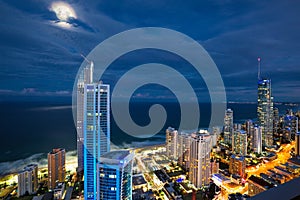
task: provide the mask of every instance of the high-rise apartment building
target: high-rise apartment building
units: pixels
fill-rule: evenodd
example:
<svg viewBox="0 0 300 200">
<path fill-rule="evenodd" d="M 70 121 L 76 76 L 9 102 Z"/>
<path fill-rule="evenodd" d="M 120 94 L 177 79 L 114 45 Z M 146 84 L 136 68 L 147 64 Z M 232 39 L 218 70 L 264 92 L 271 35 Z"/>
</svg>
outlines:
<svg viewBox="0 0 300 200">
<path fill-rule="evenodd" d="M 64 182 L 65 180 L 65 149 L 59 148 L 55 149 L 52 150 L 52 151 L 48 153 L 48 186 L 51 190 L 55 188 L 57 182 Z"/>
<path fill-rule="evenodd" d="M 274 135 L 272 136 L 278 135 L 279 124 L 280 124 L 279 109 L 275 107 L 273 109 L 273 133 Z"/>
<path fill-rule="evenodd" d="M 247 135 L 246 131 L 242 130 L 235 130 L 234 133 L 232 142 L 232 150 L 234 154 L 245 156 L 247 153 Z"/>
<path fill-rule="evenodd" d="M 229 171 L 231 174 L 235 174 L 240 176 L 241 177 L 245 177 L 246 161 L 244 156 L 239 156 L 232 154 L 234 155 L 231 155 L 229 167 Z"/>
<path fill-rule="evenodd" d="M 177 161 L 178 157 L 178 145 L 177 147 L 178 139 L 178 131 L 171 127 L 169 127 L 166 131 L 166 153 L 169 159 Z"/>
<path fill-rule="evenodd" d="M 295 155 L 298 157 L 300 157 L 300 132 L 297 132 L 296 136 L 295 137 Z"/>
<path fill-rule="evenodd" d="M 291 110 L 290 112 L 285 115 L 283 119 L 283 138 L 287 141 L 291 141 L 295 139 L 295 136 L 298 131 L 298 117 L 295 116 Z"/>
<path fill-rule="evenodd" d="M 252 150 L 255 152 L 260 154 L 261 152 L 262 154 L 262 131 L 261 127 L 257 126 L 255 126 L 254 129 L 252 140 Z"/>
<path fill-rule="evenodd" d="M 193 133 L 191 136 L 190 157 L 190 161 L 189 178 L 190 182 L 197 188 L 199 188 L 205 185 L 209 184 L 210 175 L 211 169 L 210 170 L 211 165 L 210 161 L 211 143 L 211 138 L 210 134 L 206 131 L 201 131 L 197 133 Z"/>
<path fill-rule="evenodd" d="M 178 164 L 186 169 L 190 168 L 189 167 L 189 155 L 191 139 L 191 135 L 190 133 L 180 132 L 178 135 L 177 146 L 177 150 Z"/>
<path fill-rule="evenodd" d="M 212 143 L 212 147 L 213 147 L 217 146 L 219 135 L 220 137 L 220 132 L 221 132 L 219 127 L 213 127 L 212 130 L 211 134 L 212 140 L 211 139 Z"/>
<path fill-rule="evenodd" d="M 233 126 L 233 111 L 231 109 L 227 109 L 225 112 L 224 123 L 224 143 L 229 144 L 227 145 L 232 145 Z"/>
<path fill-rule="evenodd" d="M 102 155 L 99 162 L 97 166 L 97 198 L 99 200 L 132 200 L 132 176 L 133 156 L 133 152 L 126 150 L 120 150 L 118 151 L 113 151 L 106 153 Z"/>
<path fill-rule="evenodd" d="M 24 169 L 18 173 L 18 197 L 19 197 L 26 194 L 27 192 L 29 195 L 36 192 L 38 188 L 38 165 L 36 164 L 32 164 L 27 166 Z"/>
</svg>

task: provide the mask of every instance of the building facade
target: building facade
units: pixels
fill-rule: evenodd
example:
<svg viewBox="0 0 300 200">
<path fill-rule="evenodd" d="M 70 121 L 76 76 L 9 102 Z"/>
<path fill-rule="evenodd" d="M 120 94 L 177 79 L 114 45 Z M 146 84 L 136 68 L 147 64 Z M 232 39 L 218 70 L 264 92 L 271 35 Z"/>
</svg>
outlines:
<svg viewBox="0 0 300 200">
<path fill-rule="evenodd" d="M 84 164 L 84 132 L 83 128 L 84 104 L 84 85 L 93 83 L 93 75 L 94 63 L 90 62 L 83 70 L 79 75 L 77 85 L 77 93 L 76 116 L 76 120 L 77 140 L 77 149 L 78 167 L 77 171 L 79 172 L 83 172 Z"/>
<path fill-rule="evenodd" d="M 233 154 L 230 158 L 229 171 L 231 174 L 235 174 L 240 176 L 241 177 L 245 177 L 246 161 L 244 156 L 238 156 Z"/>
<path fill-rule="evenodd" d="M 110 89 L 109 85 L 98 82 L 99 83 L 84 84 L 84 98 L 83 121 L 84 149 L 84 196 L 85 200 L 90 199 L 96 199 L 97 183 L 97 163 L 99 160 L 101 155 L 110 151 Z"/>
<path fill-rule="evenodd" d="M 300 157 L 300 132 L 298 132 L 295 137 L 295 155 L 298 157 Z"/>
<path fill-rule="evenodd" d="M 234 154 L 245 156 L 247 153 L 247 132 L 243 130 L 235 130 L 234 133 L 232 141 L 232 150 Z"/>
<path fill-rule="evenodd" d="M 193 133 L 191 136 L 190 158 L 189 180 L 196 188 L 199 188 L 205 185 L 209 184 L 210 175 L 211 169 L 210 170 L 211 165 L 210 161 L 211 143 L 211 137 L 209 133 L 205 132 L 201 133 L 201 132 L 197 133 Z"/>
<path fill-rule="evenodd" d="M 178 135 L 177 155 L 178 159 L 178 164 L 184 168 L 187 169 L 189 168 L 189 154 L 191 142 L 191 135 L 190 133 L 180 132 Z"/>
<path fill-rule="evenodd" d="M 271 91 L 271 80 L 269 79 L 259 79 L 258 82 L 258 104 L 257 108 L 258 124 L 262 129 L 262 136 L 263 146 L 268 147 L 274 146 L 273 145 L 273 113 L 274 115 L 273 106 L 273 99 Z"/>
<path fill-rule="evenodd" d="M 132 200 L 132 170 L 134 153 L 127 150 L 121 150 L 119 151 L 112 151 L 105 154 L 101 156 L 100 161 L 97 166 L 97 200 Z"/>
<path fill-rule="evenodd" d="M 260 126 L 255 126 L 254 129 L 253 137 L 252 139 L 252 143 L 253 151 L 259 154 L 263 153 L 262 152 L 262 130 Z"/>
<path fill-rule="evenodd" d="M 178 131 L 171 127 L 169 127 L 166 131 L 166 151 L 167 157 L 171 159 L 172 160 L 177 161 L 178 157 L 178 145 L 177 147 L 178 141 Z"/>
<path fill-rule="evenodd" d="M 18 197 L 19 197 L 28 193 L 29 195 L 34 193 L 37 191 L 38 187 L 38 165 L 36 164 L 32 164 L 27 166 L 22 170 L 22 171 L 18 173 Z"/>
<path fill-rule="evenodd" d="M 56 183 L 59 182 L 64 182 L 65 180 L 65 149 L 59 148 L 55 149 L 52 150 L 52 151 L 48 153 L 48 185 L 49 189 L 53 190 L 56 186 Z"/>
<path fill-rule="evenodd" d="M 224 124 L 224 128 L 223 133 L 224 131 L 224 142 L 225 144 L 232 145 L 233 126 L 233 112 L 230 108 L 225 111 Z"/>
<path fill-rule="evenodd" d="M 286 141 L 291 142 L 289 141 L 295 140 L 295 136 L 298 131 L 298 117 L 294 116 L 292 110 L 291 112 L 286 114 L 283 119 L 283 128 L 282 126 L 283 132 L 283 137 Z"/>
<path fill-rule="evenodd" d="M 273 187 L 274 187 L 274 184 L 270 183 L 259 177 L 253 175 L 249 177 L 248 182 L 248 195 L 251 196 L 251 197 L 256 195 Z"/>
</svg>

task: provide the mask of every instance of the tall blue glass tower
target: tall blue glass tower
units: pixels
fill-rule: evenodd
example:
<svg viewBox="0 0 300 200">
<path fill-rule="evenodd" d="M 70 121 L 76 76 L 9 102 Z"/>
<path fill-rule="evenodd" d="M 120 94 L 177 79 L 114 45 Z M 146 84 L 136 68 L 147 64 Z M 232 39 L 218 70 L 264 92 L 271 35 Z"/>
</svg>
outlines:
<svg viewBox="0 0 300 200">
<path fill-rule="evenodd" d="M 97 164 L 100 160 L 100 156 L 110 151 L 110 94 L 110 90 L 109 85 L 103 84 L 101 82 L 97 83 L 90 83 L 84 85 L 84 97 L 83 120 L 84 149 L 84 200 L 92 200 L 97 199 Z"/>
<path fill-rule="evenodd" d="M 97 200 L 132 200 L 132 174 L 133 156 L 133 152 L 126 150 L 120 150 L 118 151 L 112 151 L 105 154 L 101 157 L 97 167 L 98 171 L 97 180 L 98 181 L 97 188 Z"/>
<path fill-rule="evenodd" d="M 271 147 L 273 144 L 273 98 L 271 92 L 271 80 L 269 79 L 259 79 L 258 82 L 258 104 L 257 109 L 258 121 L 258 125 L 261 126 L 262 130 L 262 136 L 263 146 L 267 147 Z"/>
</svg>

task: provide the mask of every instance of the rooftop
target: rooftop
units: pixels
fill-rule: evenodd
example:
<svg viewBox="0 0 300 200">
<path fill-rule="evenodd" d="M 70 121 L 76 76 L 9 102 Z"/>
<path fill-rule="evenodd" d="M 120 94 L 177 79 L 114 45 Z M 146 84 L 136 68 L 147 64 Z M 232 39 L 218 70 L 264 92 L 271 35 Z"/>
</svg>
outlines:
<svg viewBox="0 0 300 200">
<path fill-rule="evenodd" d="M 296 158 L 290 158 L 288 161 L 299 166 L 300 166 L 300 160 Z"/>
<path fill-rule="evenodd" d="M 248 181 L 250 180 L 255 183 L 267 189 L 275 187 L 274 186 L 274 184 L 270 183 L 259 177 L 253 175 L 249 177 Z"/>
<path fill-rule="evenodd" d="M 101 157 L 110 159 L 119 160 L 124 160 L 122 159 L 126 158 L 126 156 L 130 154 L 130 151 L 128 150 L 119 150 L 115 151 L 111 151 L 106 153 L 101 156 Z"/>
<path fill-rule="evenodd" d="M 133 185 L 142 185 L 147 183 L 142 175 L 136 175 L 138 176 L 133 176 L 132 181 L 133 181 Z"/>
<path fill-rule="evenodd" d="M 276 187 L 272 188 L 269 190 L 263 192 L 251 198 L 253 200 L 262 200 L 269 199 L 276 200 L 287 199 L 291 199 L 299 196 L 300 194 L 299 186 L 300 184 L 300 178 L 296 178 L 286 183 L 279 185 Z"/>
<path fill-rule="evenodd" d="M 234 154 L 233 155 L 232 153 L 231 158 L 241 161 L 244 161 L 245 159 L 245 157 L 243 156 L 238 156 Z"/>
<path fill-rule="evenodd" d="M 270 79 L 267 79 L 263 78 L 259 80 L 258 79 L 258 84 L 263 84 L 271 82 L 270 81 Z"/>
<path fill-rule="evenodd" d="M 288 171 L 281 167 L 277 166 L 275 166 L 275 169 L 279 170 L 287 174 L 292 175 L 292 173 Z"/>
<path fill-rule="evenodd" d="M 229 181 L 230 179 L 226 177 L 221 174 L 213 174 L 212 177 L 217 179 L 218 180 L 222 182 L 223 181 Z"/>
<path fill-rule="evenodd" d="M 237 132 L 239 132 L 241 134 L 246 134 L 246 131 L 244 130 L 237 130 Z"/>
<path fill-rule="evenodd" d="M 55 154 L 61 151 L 65 151 L 65 149 L 61 148 L 58 148 L 54 149 L 50 152 L 48 153 L 51 154 Z"/>
</svg>

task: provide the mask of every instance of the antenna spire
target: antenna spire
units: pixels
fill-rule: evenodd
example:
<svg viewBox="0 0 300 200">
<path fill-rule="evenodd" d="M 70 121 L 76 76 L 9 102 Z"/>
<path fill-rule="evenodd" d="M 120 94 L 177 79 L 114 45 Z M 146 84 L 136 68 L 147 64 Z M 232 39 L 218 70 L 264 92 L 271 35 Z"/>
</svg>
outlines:
<svg viewBox="0 0 300 200">
<path fill-rule="evenodd" d="M 259 56 L 257 60 L 258 62 L 258 80 L 260 80 L 260 72 L 261 74 L 260 70 L 261 66 L 260 67 L 261 63 L 260 65 L 261 58 Z"/>
<path fill-rule="evenodd" d="M 91 61 L 89 61 L 83 54 L 79 54 L 82 56 L 80 57 L 83 57 L 86 62 L 91 63 Z"/>
<path fill-rule="evenodd" d="M 89 65 L 89 66 L 87 65 L 85 69 L 86 70 L 88 70 L 84 72 L 85 80 L 89 83 L 93 83 L 93 76 L 94 66 L 94 62 L 89 60 L 82 54 L 80 54 Z"/>
</svg>

